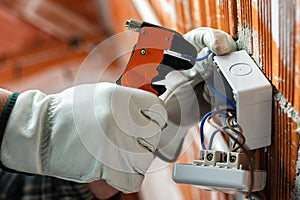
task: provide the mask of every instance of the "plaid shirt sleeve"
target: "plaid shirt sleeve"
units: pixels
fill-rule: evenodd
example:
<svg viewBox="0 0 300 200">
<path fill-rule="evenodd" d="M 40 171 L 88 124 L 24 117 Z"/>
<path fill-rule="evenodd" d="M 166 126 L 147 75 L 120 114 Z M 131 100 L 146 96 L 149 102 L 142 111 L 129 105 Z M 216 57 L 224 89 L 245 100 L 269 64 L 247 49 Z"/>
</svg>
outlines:
<svg viewBox="0 0 300 200">
<path fill-rule="evenodd" d="M 4 171 L 0 169 L 0 199 L 11 199 L 15 200 L 19 199 L 26 200 L 45 200 L 54 199 L 67 200 L 71 199 L 78 200 L 94 200 L 96 199 L 93 195 L 88 188 L 86 184 L 81 184 L 73 182 L 45 176 L 28 176 L 21 174 L 11 173 Z"/>
</svg>

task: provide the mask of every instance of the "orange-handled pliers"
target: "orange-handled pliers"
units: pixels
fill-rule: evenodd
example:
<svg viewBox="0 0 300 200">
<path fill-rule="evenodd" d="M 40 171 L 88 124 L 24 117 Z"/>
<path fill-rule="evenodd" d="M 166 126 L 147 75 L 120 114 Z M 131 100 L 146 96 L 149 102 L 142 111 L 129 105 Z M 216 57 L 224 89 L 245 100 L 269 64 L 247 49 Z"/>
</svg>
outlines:
<svg viewBox="0 0 300 200">
<path fill-rule="evenodd" d="M 134 47 L 129 61 L 124 72 L 117 81 L 117 84 L 134 88 L 142 89 L 153 93 L 159 96 L 165 92 L 166 88 L 161 85 L 157 85 L 151 84 L 157 81 L 163 80 L 168 73 L 173 70 L 186 70 L 191 68 L 194 66 L 197 55 L 196 48 L 186 40 L 185 40 L 181 34 L 173 30 L 163 27 L 145 22 L 143 22 L 132 19 L 125 22 L 128 29 L 139 33 L 138 40 Z"/>
</svg>

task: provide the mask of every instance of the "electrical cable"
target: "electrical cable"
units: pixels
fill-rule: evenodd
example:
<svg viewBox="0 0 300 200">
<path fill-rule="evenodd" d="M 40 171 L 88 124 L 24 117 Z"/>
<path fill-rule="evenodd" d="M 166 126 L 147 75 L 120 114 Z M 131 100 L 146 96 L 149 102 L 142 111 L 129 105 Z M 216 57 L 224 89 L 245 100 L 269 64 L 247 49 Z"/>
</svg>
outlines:
<svg viewBox="0 0 300 200">
<path fill-rule="evenodd" d="M 200 124 L 199 127 L 200 136 L 201 146 L 203 150 L 207 150 L 206 149 L 204 138 L 204 124 L 207 118 L 215 112 L 213 111 L 209 111 L 211 112 L 206 113 L 204 116 L 201 120 L 199 124 Z"/>
<path fill-rule="evenodd" d="M 243 145 L 244 145 L 246 140 L 243 134 L 243 130 L 242 129 L 237 122 L 236 125 L 239 130 L 239 131 L 229 123 L 231 122 L 229 121 L 236 120 L 236 117 L 232 116 L 230 116 L 226 118 L 226 124 L 231 131 L 232 131 L 239 136 L 240 140 L 240 144 Z M 235 147 L 233 147 L 232 151 L 235 151 L 241 147 L 239 146 Z"/>
<path fill-rule="evenodd" d="M 244 152 L 249 162 L 250 178 L 250 184 L 249 189 L 247 193 L 246 197 L 250 196 L 253 189 L 254 183 L 254 162 L 252 158 L 252 157 L 249 152 L 243 144 L 241 144 L 239 140 L 230 134 L 224 129 L 222 127 L 215 123 L 211 123 L 211 125 L 217 129 L 223 134 L 228 135 L 234 142 L 238 144 L 240 149 Z M 220 112 L 221 112 L 225 109 L 217 111 L 216 111 L 209 116 L 207 120 L 208 120 L 208 122 L 212 121 L 210 119 L 212 118 Z"/>
<path fill-rule="evenodd" d="M 213 115 L 213 118 L 208 118 L 208 120 L 207 120 L 210 125 L 210 120 L 212 119 L 215 123 L 222 127 L 226 126 L 222 124 L 223 119 L 222 121 L 219 116 L 220 115 Z M 235 112 L 234 110 L 230 110 L 222 109 L 227 112 L 222 112 L 222 110 L 219 111 L 219 113 L 223 113 L 221 114 L 225 113 L 225 117 L 229 117 L 228 116 L 233 114 L 230 112 Z M 223 139 L 226 140 L 224 141 L 228 143 L 228 148 L 230 145 L 230 138 L 226 135 L 223 134 Z"/>
<path fill-rule="evenodd" d="M 240 145 L 243 145 L 245 144 L 245 140 L 246 140 L 243 134 L 243 130 L 242 129 L 237 122 L 236 123 L 235 125 L 231 125 L 231 123 L 230 122 L 234 121 L 232 120 L 236 121 L 236 117 L 235 116 L 233 113 L 235 111 L 230 111 L 228 110 L 226 114 L 226 120 L 225 118 L 226 125 L 219 124 L 217 123 L 215 117 L 216 119 L 217 115 L 209 116 L 209 118 L 207 120 L 210 125 L 212 123 L 209 121 L 213 120 L 215 124 L 216 124 L 224 129 L 227 133 L 228 134 L 232 135 L 231 136 L 239 138 L 240 144 L 239 146 L 236 147 L 234 146 L 238 143 L 234 142 L 234 143 L 232 146 L 231 151 L 233 152 L 239 149 Z M 232 132 L 233 133 L 228 132 L 227 129 L 231 130 Z M 227 138 L 224 139 L 229 142 L 229 139 Z M 223 114 L 225 112 L 219 112 Z M 239 130 L 235 129 L 238 128 Z M 233 135 L 234 134 L 236 135 Z"/>
<path fill-rule="evenodd" d="M 208 58 L 209 56 L 212 52 L 209 50 L 208 50 L 206 54 L 204 56 L 197 58 L 192 57 L 185 54 L 181 54 L 182 57 L 196 62 L 200 62 Z"/>
<path fill-rule="evenodd" d="M 234 103 L 232 103 L 229 99 L 224 96 L 217 90 L 211 85 L 208 84 L 209 87 L 213 92 L 215 94 L 226 102 L 232 109 L 236 110 L 236 105 L 235 107 Z"/>
<path fill-rule="evenodd" d="M 199 124 L 199 129 L 200 127 L 199 133 L 200 131 L 200 136 L 201 146 L 203 150 L 207 150 L 206 149 L 204 138 L 204 124 L 206 120 L 214 111 L 211 111 L 204 115 L 204 116 L 201 120 Z M 218 91 L 213 87 L 209 85 L 209 86 L 214 93 L 221 98 L 229 105 L 235 110 L 236 110 L 236 106 L 228 99 L 224 96 Z"/>
<path fill-rule="evenodd" d="M 204 57 L 196 58 L 195 61 L 198 62 L 202 61 L 206 59 L 207 59 L 212 52 L 213 51 L 208 50 L 206 55 L 202 56 Z"/>
<path fill-rule="evenodd" d="M 229 128 L 225 126 L 227 125 L 223 125 L 222 122 L 223 120 L 220 119 L 219 116 L 220 118 L 219 114 L 221 114 L 225 116 L 227 118 L 228 116 L 232 116 L 233 114 L 234 112 L 235 114 L 235 110 L 229 109 L 225 110 L 227 109 L 223 109 L 223 110 L 218 111 L 218 115 L 214 115 L 214 118 L 213 116 L 212 120 L 214 120 L 214 122 L 225 129 L 227 129 Z M 223 138 L 225 141 L 226 142 L 230 145 L 229 143 L 230 141 L 228 136 L 227 135 L 223 135 Z M 210 121 L 211 120 L 207 120 L 209 124 L 210 124 Z M 212 119 L 210 117 L 207 119 Z M 225 111 L 227 112 L 224 112 Z"/>
<path fill-rule="evenodd" d="M 207 118 L 215 112 L 216 111 L 211 111 L 207 113 L 206 113 L 201 120 L 199 124 L 199 130 L 200 136 L 201 146 L 203 150 L 206 150 L 205 142 L 204 137 L 204 125 Z M 220 112 L 220 114 L 225 114 L 225 115 L 228 113 L 224 113 Z"/>
<path fill-rule="evenodd" d="M 217 128 L 212 134 L 210 138 L 208 146 L 208 150 L 211 150 L 212 148 L 212 144 L 215 136 L 219 131 Z"/>
<path fill-rule="evenodd" d="M 212 150 L 212 146 L 214 138 L 219 131 L 217 128 L 212 134 L 209 141 L 208 150 Z M 230 128 L 227 126 L 223 126 L 222 128 L 226 129 L 225 130 Z"/>
<path fill-rule="evenodd" d="M 215 135 L 220 131 L 217 129 L 215 130 L 214 131 L 211 136 L 209 142 L 208 146 L 208 150 L 211 150 L 212 149 L 212 145 Z M 227 113 L 221 113 L 227 116 L 229 114 Z M 224 128 L 224 129 L 229 128 L 225 126 L 221 127 Z"/>
</svg>

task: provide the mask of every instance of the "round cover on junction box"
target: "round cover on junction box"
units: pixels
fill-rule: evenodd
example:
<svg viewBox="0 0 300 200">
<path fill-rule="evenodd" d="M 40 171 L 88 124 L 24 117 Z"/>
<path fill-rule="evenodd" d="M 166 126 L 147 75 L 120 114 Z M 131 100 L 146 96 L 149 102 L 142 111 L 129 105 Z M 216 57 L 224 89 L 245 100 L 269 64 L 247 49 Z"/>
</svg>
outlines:
<svg viewBox="0 0 300 200">
<path fill-rule="evenodd" d="M 251 73 L 252 69 L 251 66 L 245 63 L 238 63 L 233 65 L 232 65 L 229 70 L 232 74 L 239 76 L 244 76 L 250 73 Z"/>
</svg>

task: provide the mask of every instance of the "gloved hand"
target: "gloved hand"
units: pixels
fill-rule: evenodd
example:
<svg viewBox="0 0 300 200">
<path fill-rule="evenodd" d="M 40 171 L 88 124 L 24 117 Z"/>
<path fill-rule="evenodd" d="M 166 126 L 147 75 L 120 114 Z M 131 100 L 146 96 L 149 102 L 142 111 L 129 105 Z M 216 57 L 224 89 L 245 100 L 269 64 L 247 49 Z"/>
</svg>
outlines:
<svg viewBox="0 0 300 200">
<path fill-rule="evenodd" d="M 205 106 L 209 106 L 204 99 L 202 95 L 203 85 L 199 84 L 208 76 L 212 60 L 212 55 L 205 60 L 195 64 L 192 69 L 183 71 L 173 71 L 168 74 L 164 80 L 154 84 L 166 85 L 167 91 L 159 97 L 165 102 L 169 118 L 168 127 L 163 131 L 156 155 L 163 160 L 170 162 L 174 162 L 179 156 L 182 146 L 184 138 L 189 128 L 195 125 L 200 121 L 200 117 L 204 110 Z M 185 34 L 184 38 L 192 44 L 194 45 L 200 55 L 198 57 L 205 55 L 207 51 L 205 47 L 212 51 L 215 55 L 223 55 L 235 51 L 237 48 L 236 44 L 230 35 L 222 31 L 209 28 L 197 28 Z"/>
<path fill-rule="evenodd" d="M 98 84 L 80 85 L 66 90 L 58 94 L 46 95 L 39 91 L 28 91 L 21 93 L 12 112 L 7 124 L 1 147 L 1 160 L 4 166 L 19 171 L 37 174 L 53 176 L 68 180 L 79 182 L 90 182 L 104 178 L 108 184 L 126 193 L 139 191 L 146 171 L 154 158 L 153 153 L 156 149 L 160 139 L 162 129 L 166 126 L 167 114 L 162 101 L 152 93 L 108 83 L 100 83 Z"/>
</svg>

